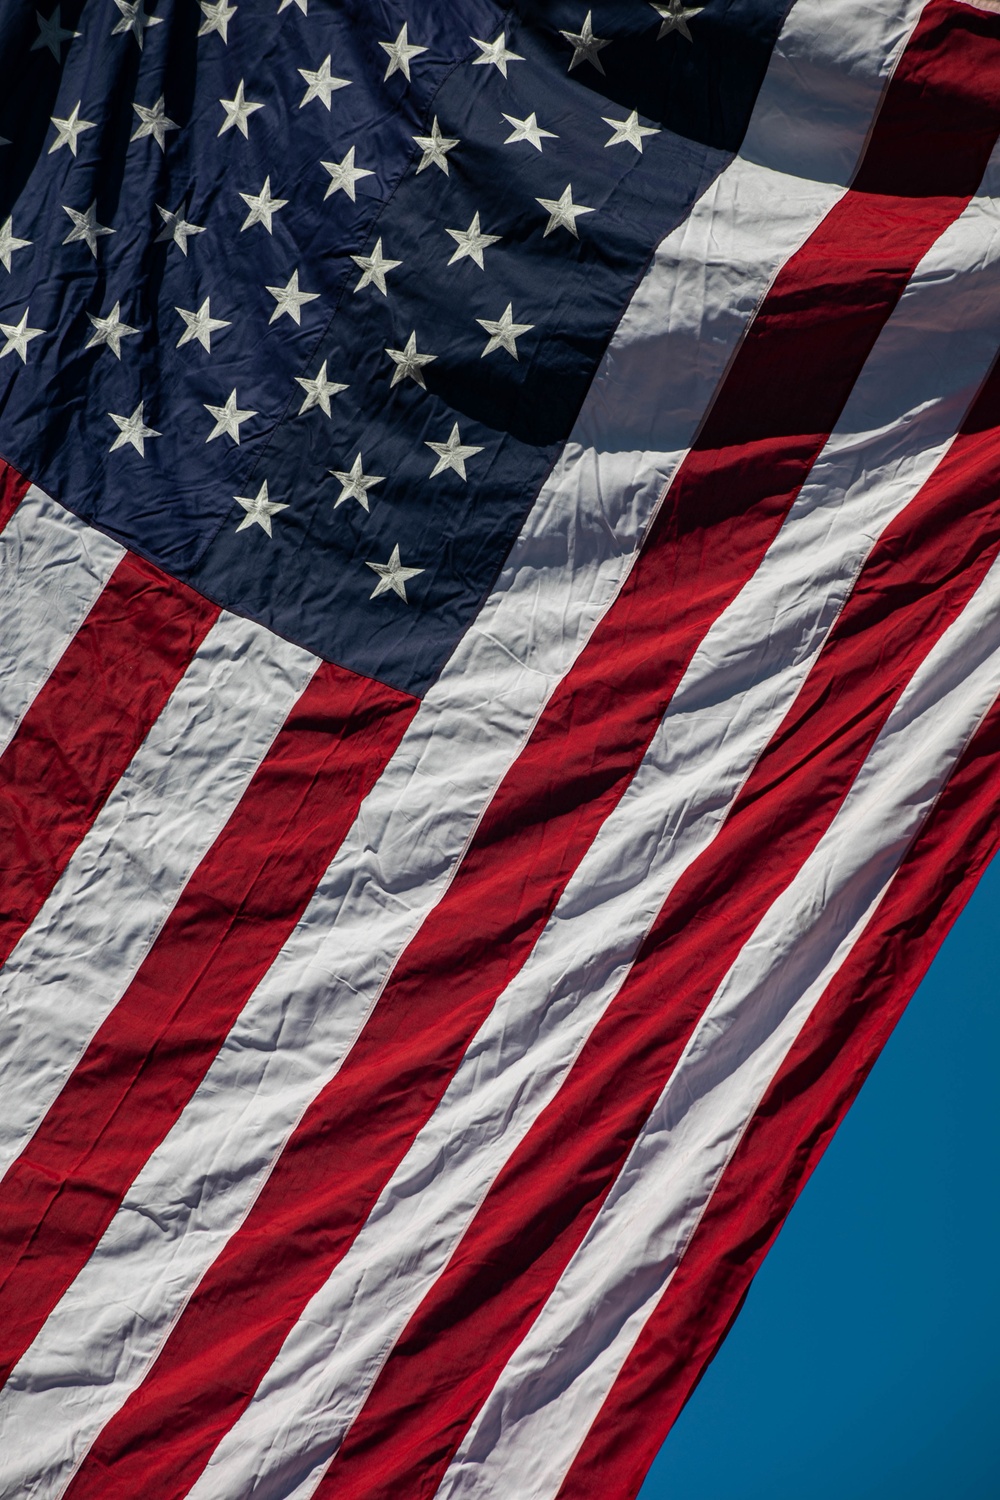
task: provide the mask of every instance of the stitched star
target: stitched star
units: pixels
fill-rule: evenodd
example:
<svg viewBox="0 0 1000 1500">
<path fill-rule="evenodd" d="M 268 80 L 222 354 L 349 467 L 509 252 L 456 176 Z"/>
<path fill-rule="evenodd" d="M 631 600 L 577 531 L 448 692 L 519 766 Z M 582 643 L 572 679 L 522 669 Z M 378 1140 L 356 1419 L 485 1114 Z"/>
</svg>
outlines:
<svg viewBox="0 0 1000 1500">
<path fill-rule="evenodd" d="M 481 55 L 473 60 L 473 65 L 495 65 L 506 79 L 508 62 L 525 59 L 520 55 L 506 48 L 506 33 L 502 31 L 498 38 L 491 43 L 473 37 L 469 38 L 481 50 Z"/>
<path fill-rule="evenodd" d="M 421 387 L 426 389 L 423 371 L 423 367 L 434 361 L 438 357 L 417 352 L 415 331 L 411 333 L 404 349 L 400 350 L 388 348 L 385 351 L 396 364 L 391 383 L 393 388 L 408 377 Z"/>
<path fill-rule="evenodd" d="M 240 443 L 240 425 L 259 413 L 251 409 L 242 410 L 237 407 L 237 394 L 234 388 L 223 406 L 219 406 L 203 403 L 206 409 L 215 420 L 215 425 L 205 441 L 210 442 L 219 437 L 225 435 L 231 438 L 238 447 Z"/>
<path fill-rule="evenodd" d="M 371 170 L 358 168 L 354 165 L 356 148 L 352 146 L 339 164 L 324 161 L 320 164 L 330 175 L 331 180 L 324 194 L 324 200 L 337 191 L 343 191 L 352 202 L 356 201 L 356 183 L 361 179 L 375 174 Z"/>
<path fill-rule="evenodd" d="M 97 239 L 114 233 L 114 229 L 99 225 L 96 216 L 96 200 L 94 200 L 86 210 L 81 212 L 66 205 L 62 207 L 72 221 L 73 226 L 63 241 L 64 245 L 76 242 L 84 242 L 95 260 L 97 256 Z"/>
<path fill-rule="evenodd" d="M 480 318 L 476 320 L 490 337 L 481 357 L 485 357 L 496 350 L 502 348 L 516 360 L 519 358 L 516 342 L 517 338 L 532 330 L 535 325 L 520 325 L 513 321 L 512 304 L 508 303 L 507 307 L 499 320 L 490 320 Z"/>
<path fill-rule="evenodd" d="M 388 54 L 389 61 L 384 78 L 386 82 L 396 71 L 401 71 L 407 80 L 411 80 L 410 65 L 413 58 L 429 50 L 425 47 L 408 43 L 408 26 L 404 23 L 395 42 L 380 42 L 379 46 Z"/>
<path fill-rule="evenodd" d="M 425 569 L 405 567 L 401 564 L 398 543 L 386 564 L 380 564 L 373 562 L 365 562 L 367 566 L 379 575 L 379 581 L 369 597 L 374 599 L 385 593 L 393 592 L 405 603 L 409 602 L 407 597 L 405 584 L 411 579 L 420 575 Z"/>
<path fill-rule="evenodd" d="M 541 153 L 543 149 L 542 138 L 558 138 L 556 134 L 539 126 L 537 122 L 536 113 L 532 112 L 524 119 L 519 119 L 511 115 L 503 114 L 502 118 L 514 127 L 511 134 L 506 139 L 504 144 L 511 144 L 526 141 Z"/>
<path fill-rule="evenodd" d="M 331 56 L 328 54 L 318 70 L 297 69 L 307 85 L 305 93 L 299 105 L 300 109 L 315 99 L 322 103 L 329 112 L 331 108 L 332 93 L 349 86 L 351 81 L 331 75 Z"/>
<path fill-rule="evenodd" d="M 238 6 L 229 5 L 228 0 L 217 0 L 217 3 L 208 3 L 208 0 L 199 0 L 199 7 L 203 13 L 204 19 L 197 34 L 199 37 L 208 35 L 214 32 L 220 35 L 224 43 L 228 46 L 228 25 Z"/>
<path fill-rule="evenodd" d="M 108 347 L 117 359 L 121 360 L 121 342 L 125 337 L 138 335 L 139 330 L 124 323 L 120 316 L 120 302 L 116 302 L 108 317 L 97 317 L 87 314 L 94 330 L 85 347 L 90 348 L 104 346 Z"/>
<path fill-rule="evenodd" d="M 434 117 L 430 136 L 414 136 L 413 140 L 422 150 L 423 156 L 416 170 L 417 176 L 431 165 L 437 165 L 445 174 L 449 176 L 449 167 L 446 154 L 459 144 L 458 138 L 446 138 L 441 132 L 437 116 Z"/>
<path fill-rule="evenodd" d="M 268 536 L 272 536 L 271 517 L 289 507 L 286 503 L 273 502 L 269 501 L 267 481 L 264 479 L 256 497 L 233 496 L 235 501 L 247 513 L 236 528 L 237 533 L 257 524 Z"/>
<path fill-rule="evenodd" d="M 321 295 L 299 291 L 298 272 L 296 268 L 285 287 L 275 286 L 267 286 L 267 290 L 275 299 L 277 305 L 268 322 L 274 323 L 281 315 L 286 314 L 299 326 L 301 322 L 301 309 L 303 305 L 317 298 Z"/>
<path fill-rule="evenodd" d="M 272 235 L 272 215 L 287 205 L 288 201 L 271 197 L 269 174 L 259 194 L 255 195 L 240 192 L 239 196 L 243 199 L 250 211 L 241 227 L 241 232 L 257 224 L 263 225 L 268 233 Z"/>
<path fill-rule="evenodd" d="M 684 0 L 666 0 L 665 4 L 657 0 L 650 0 L 652 7 L 661 17 L 661 24 L 657 40 L 676 30 L 689 42 L 693 41 L 688 23 L 705 9 L 704 5 L 694 6 L 685 5 Z"/>
<path fill-rule="evenodd" d="M 95 124 L 79 118 L 82 101 L 78 101 L 68 118 L 51 117 L 51 122 L 57 129 L 57 138 L 50 147 L 48 154 L 52 154 L 63 146 L 68 146 L 73 156 L 77 156 L 78 136 L 84 132 L 95 128 Z"/>
<path fill-rule="evenodd" d="M 9 215 L 0 229 L 0 261 L 8 272 L 11 270 L 11 262 L 13 254 L 19 249 L 29 247 L 33 242 L 15 236 L 12 229 L 12 219 Z"/>
<path fill-rule="evenodd" d="M 39 34 L 32 43 L 30 50 L 48 49 L 57 62 L 61 62 L 61 45 L 65 42 L 80 37 L 80 31 L 62 29 L 61 20 L 61 5 L 56 5 L 47 20 L 36 10 L 36 18 L 39 29 Z"/>
<path fill-rule="evenodd" d="M 434 478 L 448 470 L 455 472 L 463 481 L 467 480 L 466 461 L 485 450 L 480 446 L 462 444 L 458 424 L 454 423 L 449 439 L 446 443 L 429 441 L 424 444 L 437 455 L 437 461 L 429 477 Z"/>
<path fill-rule="evenodd" d="M 262 103 L 249 101 L 245 97 L 245 82 L 241 79 L 233 100 L 222 99 L 218 100 L 227 115 L 218 132 L 218 137 L 235 127 L 248 140 L 248 122 L 250 114 L 264 107 Z"/>
<path fill-rule="evenodd" d="M 305 397 L 299 410 L 299 416 L 316 407 L 320 408 L 328 418 L 331 417 L 331 398 L 347 389 L 348 385 L 328 380 L 327 375 L 328 361 L 324 360 L 315 378 L 303 377 L 294 377 L 306 393 Z"/>
<path fill-rule="evenodd" d="M 204 226 L 198 226 L 183 219 L 179 210 L 175 213 L 170 211 L 159 205 L 155 205 L 164 223 L 164 228 L 156 237 L 155 243 L 174 242 L 186 258 L 188 253 L 187 241 L 190 237 L 205 232 Z"/>
<path fill-rule="evenodd" d="M 132 107 L 140 122 L 130 140 L 134 141 L 147 137 L 152 137 L 162 152 L 165 148 L 165 136 L 168 131 L 179 129 L 178 125 L 165 115 L 165 97 L 162 94 L 152 107 L 147 107 L 133 103 Z"/>
<path fill-rule="evenodd" d="M 660 133 L 657 128 L 640 125 L 637 111 L 633 110 L 626 120 L 620 120 L 608 117 L 602 117 L 605 123 L 613 128 L 613 134 L 605 144 L 606 148 L 621 144 L 631 144 L 641 155 L 644 149 L 643 144 L 644 138 Z"/>
<path fill-rule="evenodd" d="M 185 322 L 185 330 L 177 341 L 178 348 L 191 341 L 198 341 L 207 353 L 211 353 L 211 337 L 214 332 L 232 325 L 229 321 L 212 318 L 210 311 L 210 298 L 206 297 L 198 311 L 190 311 L 176 306 L 175 310 Z"/>
<path fill-rule="evenodd" d="M 481 232 L 480 223 L 480 215 L 477 210 L 467 231 L 448 229 L 444 231 L 455 240 L 457 247 L 447 263 L 451 265 L 466 257 L 472 259 L 480 269 L 484 269 L 483 251 L 490 246 L 499 242 L 501 237 L 497 235 L 489 235 Z"/>
<path fill-rule="evenodd" d="M 575 237 L 579 237 L 575 220 L 581 215 L 595 212 L 592 208 L 576 204 L 572 201 L 572 185 L 568 184 L 558 201 L 539 198 L 535 200 L 549 213 L 549 219 L 543 237 L 547 237 L 559 228 L 564 228 Z"/>
<path fill-rule="evenodd" d="M 140 402 L 130 417 L 108 413 L 109 418 L 118 426 L 119 432 L 108 452 L 113 452 L 126 445 L 131 445 L 141 457 L 145 456 L 144 449 L 145 439 L 163 435 L 158 431 L 145 425 L 143 411 L 145 402 Z"/>
<path fill-rule="evenodd" d="M 29 341 L 43 334 L 45 330 L 28 326 L 29 310 L 27 306 L 18 323 L 13 325 L 0 323 L 0 332 L 4 335 L 5 343 L 0 353 L 0 359 L 13 352 L 19 356 L 25 365 L 27 361 L 27 352 Z"/>
<path fill-rule="evenodd" d="M 387 295 L 386 276 L 388 272 L 400 266 L 402 262 L 384 258 L 382 250 L 382 238 L 378 239 L 371 256 L 351 255 L 352 260 L 364 273 L 354 288 L 355 294 L 372 284 L 383 296 Z"/>
<path fill-rule="evenodd" d="M 111 35 L 132 33 L 140 49 L 144 48 L 144 31 L 149 27 L 162 24 L 163 18 L 159 16 L 147 16 L 144 8 L 145 0 L 135 0 L 134 4 L 127 0 L 115 0 L 116 5 L 122 16 L 112 30 Z"/>
<path fill-rule="evenodd" d="M 568 68 L 570 72 L 584 62 L 588 62 L 602 75 L 605 71 L 599 57 L 599 52 L 610 45 L 610 40 L 600 38 L 594 35 L 592 21 L 592 12 L 589 10 L 580 33 L 574 33 L 568 30 L 561 30 L 561 35 L 574 47 L 573 55 Z"/>
<path fill-rule="evenodd" d="M 334 505 L 335 509 L 349 499 L 356 499 L 367 513 L 369 511 L 368 490 L 384 482 L 384 476 L 366 475 L 363 471 L 362 456 L 359 451 L 350 471 L 328 471 L 342 486 L 340 494 Z"/>
</svg>

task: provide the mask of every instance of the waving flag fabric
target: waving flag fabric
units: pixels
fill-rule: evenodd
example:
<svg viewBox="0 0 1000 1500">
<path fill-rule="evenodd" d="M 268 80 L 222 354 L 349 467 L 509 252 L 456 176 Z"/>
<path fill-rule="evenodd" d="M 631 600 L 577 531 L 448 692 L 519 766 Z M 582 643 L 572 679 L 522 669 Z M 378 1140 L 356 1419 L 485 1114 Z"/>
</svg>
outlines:
<svg viewBox="0 0 1000 1500">
<path fill-rule="evenodd" d="M 22 1500 L 574 1499 L 635 1496 L 651 1458 L 737 1311 L 752 1274 L 1000 836 L 1000 5 L 990 0 L 509 0 L 238 0 L 11 0 L 0 15 L 0 523 L 0 1494 Z"/>
</svg>

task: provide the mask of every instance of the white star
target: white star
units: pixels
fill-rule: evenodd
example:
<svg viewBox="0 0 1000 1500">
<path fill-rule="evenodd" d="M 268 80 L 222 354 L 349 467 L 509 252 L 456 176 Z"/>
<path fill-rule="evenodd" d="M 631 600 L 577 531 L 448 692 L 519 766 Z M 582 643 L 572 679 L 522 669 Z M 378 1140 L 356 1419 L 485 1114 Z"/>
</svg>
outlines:
<svg viewBox="0 0 1000 1500">
<path fill-rule="evenodd" d="M 542 237 L 546 237 L 559 228 L 564 228 L 575 237 L 579 238 L 575 220 L 579 215 L 595 212 L 592 208 L 572 203 L 572 185 L 568 184 L 558 201 L 539 198 L 535 200 L 549 213 L 549 221 Z"/>
<path fill-rule="evenodd" d="M 299 105 L 300 109 L 314 99 L 322 103 L 328 111 L 330 110 L 332 93 L 350 85 L 350 80 L 331 76 L 331 56 L 328 55 L 318 70 L 297 69 L 307 85 L 305 93 Z"/>
<path fill-rule="evenodd" d="M 425 569 L 405 567 L 401 564 L 398 543 L 393 549 L 391 556 L 386 564 L 366 562 L 367 566 L 379 575 L 379 580 L 369 598 L 374 599 L 385 593 L 393 592 L 405 603 L 409 603 L 405 585 L 410 579 L 420 575 Z"/>
<path fill-rule="evenodd" d="M 272 534 L 271 517 L 287 508 L 287 503 L 269 502 L 267 481 L 264 479 L 256 497 L 234 496 L 235 501 L 243 508 L 246 514 L 237 527 L 237 533 L 257 523 L 270 538 Z"/>
<path fill-rule="evenodd" d="M 426 47 L 408 44 L 408 25 L 404 23 L 395 42 L 380 42 L 379 46 L 388 54 L 389 62 L 383 80 L 388 80 L 395 72 L 401 71 L 410 82 L 410 63 L 413 58 L 428 50 Z"/>
<path fill-rule="evenodd" d="M 204 18 L 197 34 L 200 37 L 216 32 L 220 35 L 224 43 L 228 45 L 228 24 L 239 7 L 230 5 L 227 0 L 216 0 L 216 3 L 209 3 L 209 0 L 199 0 L 199 6 L 203 14 Z"/>
<path fill-rule="evenodd" d="M 352 202 L 356 201 L 356 184 L 358 180 L 374 174 L 371 170 L 356 168 L 354 164 L 356 147 L 352 146 L 339 164 L 324 161 L 320 164 L 330 175 L 331 180 L 324 194 L 324 200 L 337 191 L 344 191 Z"/>
<path fill-rule="evenodd" d="M 113 452 L 129 444 L 144 458 L 144 439 L 163 435 L 158 431 L 145 425 L 143 416 L 144 402 L 140 402 L 130 417 L 108 413 L 109 418 L 117 425 L 120 431 L 108 451 Z"/>
<path fill-rule="evenodd" d="M 223 435 L 229 436 L 238 447 L 240 443 L 240 425 L 258 414 L 255 410 L 240 410 L 237 405 L 237 394 L 234 387 L 224 406 L 219 406 L 203 403 L 206 409 L 215 420 L 215 425 L 205 441 L 210 442 Z"/>
<path fill-rule="evenodd" d="M 467 480 L 466 460 L 482 452 L 482 446 L 462 445 L 458 423 L 454 423 L 448 442 L 444 443 L 430 441 L 425 443 L 437 456 L 437 461 L 429 477 L 434 478 L 447 470 L 453 470 L 463 481 Z"/>
<path fill-rule="evenodd" d="M 308 15 L 308 0 L 280 0 L 277 13 L 279 14 L 290 7 L 294 3 L 303 15 Z"/>
<path fill-rule="evenodd" d="M 62 206 L 74 225 L 62 243 L 67 244 L 78 242 L 85 243 L 93 257 L 97 258 L 97 238 L 114 234 L 114 229 L 99 225 L 96 216 L 96 200 L 94 200 L 86 210 L 81 212 L 66 205 Z"/>
<path fill-rule="evenodd" d="M 198 311 L 186 310 L 180 307 L 175 307 L 175 311 L 181 316 L 187 326 L 176 343 L 178 348 L 192 341 L 198 341 L 207 353 L 211 353 L 211 337 L 214 332 L 232 325 L 229 321 L 212 318 L 210 310 L 210 298 L 206 297 Z"/>
<path fill-rule="evenodd" d="M 522 56 L 506 48 L 506 33 L 502 31 L 498 38 L 490 43 L 471 36 L 470 40 L 481 50 L 481 55 L 473 60 L 473 65 L 495 65 L 506 79 L 508 62 L 518 60 L 525 60 Z"/>
<path fill-rule="evenodd" d="M 57 62 L 61 62 L 61 46 L 63 42 L 71 40 L 80 36 L 78 31 L 63 29 L 61 25 L 61 5 L 57 4 L 47 20 L 36 10 L 36 17 L 40 33 L 33 42 L 30 50 L 34 51 L 43 48 L 48 48 Z"/>
<path fill-rule="evenodd" d="M 155 205 L 164 223 L 164 228 L 156 237 L 155 243 L 167 242 L 171 241 L 176 244 L 186 258 L 188 252 L 187 240 L 192 236 L 205 232 L 204 226 L 198 226 L 183 219 L 179 211 L 174 213 L 159 205 Z"/>
<path fill-rule="evenodd" d="M 688 22 L 702 12 L 704 5 L 692 6 L 684 4 L 684 0 L 666 0 L 666 3 L 657 3 L 657 0 L 650 0 L 652 7 L 661 17 L 661 25 L 658 35 L 659 40 L 676 29 L 689 42 L 693 41 Z"/>
<path fill-rule="evenodd" d="M 221 99 L 219 101 L 225 111 L 226 117 L 218 132 L 218 136 L 235 127 L 244 137 L 248 139 L 248 119 L 252 113 L 264 107 L 262 103 L 247 101 L 244 94 L 245 83 L 241 78 L 233 100 Z"/>
<path fill-rule="evenodd" d="M 269 174 L 264 182 L 260 194 L 254 195 L 240 192 L 239 196 L 243 199 L 250 211 L 241 227 L 241 232 L 256 224 L 262 224 L 269 234 L 273 234 L 272 225 L 272 215 L 287 205 L 288 201 L 271 197 Z"/>
<path fill-rule="evenodd" d="M 147 107 L 133 103 L 132 107 L 140 122 L 131 138 L 132 142 L 147 137 L 152 137 L 162 152 L 165 148 L 165 137 L 168 131 L 180 129 L 178 125 L 165 115 L 165 99 L 162 94 L 152 107 Z"/>
<path fill-rule="evenodd" d="M 532 330 L 535 325 L 520 325 L 513 322 L 512 305 L 510 302 L 499 320 L 489 320 L 480 318 L 476 320 L 485 331 L 491 336 L 481 356 L 483 358 L 498 349 L 504 348 L 515 360 L 519 359 L 516 343 L 517 338 Z"/>
<path fill-rule="evenodd" d="M 449 176 L 449 166 L 446 158 L 448 153 L 459 144 L 458 138 L 447 138 L 441 133 L 437 116 L 434 117 L 430 136 L 414 136 L 413 140 L 422 150 L 423 156 L 416 170 L 417 175 L 433 164 L 437 166 Z"/>
<path fill-rule="evenodd" d="M 33 242 L 15 236 L 12 229 L 12 219 L 10 215 L 0 229 L 0 261 L 8 272 L 11 270 L 11 260 L 14 253 L 21 248 L 29 247 Z"/>
<path fill-rule="evenodd" d="M 434 361 L 438 357 L 428 354 L 422 354 L 417 351 L 415 332 L 411 332 L 405 347 L 401 350 L 386 348 L 386 352 L 396 365 L 391 384 L 393 388 L 407 378 L 411 378 L 421 387 L 426 389 L 423 373 L 423 367 Z"/>
<path fill-rule="evenodd" d="M 297 268 L 292 274 L 286 286 L 267 286 L 267 291 L 275 298 L 276 306 L 268 322 L 273 323 L 283 314 L 287 314 L 297 325 L 301 325 L 301 309 L 304 304 L 318 298 L 320 294 L 299 291 L 298 272 Z"/>
<path fill-rule="evenodd" d="M 561 34 L 574 47 L 573 56 L 569 64 L 568 71 L 572 71 L 584 61 L 588 62 L 603 75 L 604 69 L 599 57 L 599 52 L 610 44 L 609 39 L 602 39 L 594 35 L 592 21 L 592 11 L 588 11 L 580 33 L 574 33 L 568 30 L 561 30 Z"/>
<path fill-rule="evenodd" d="M 364 272 L 354 289 L 355 293 L 362 290 L 370 285 L 374 285 L 383 295 L 387 295 L 386 276 L 388 272 L 400 266 L 402 262 L 384 258 L 382 250 L 382 238 L 378 239 L 371 256 L 362 256 L 352 255 L 352 260 Z"/>
<path fill-rule="evenodd" d="M 332 416 L 330 401 L 332 397 L 348 389 L 347 385 L 327 380 L 328 361 L 324 360 L 315 378 L 295 377 L 296 382 L 300 384 L 306 394 L 299 411 L 299 416 L 318 406 L 328 418 Z"/>
<path fill-rule="evenodd" d="M 121 340 L 126 337 L 136 335 L 140 331 L 122 322 L 120 315 L 120 302 L 116 302 L 110 314 L 106 317 L 98 317 L 88 314 L 89 321 L 92 323 L 94 330 L 85 347 L 88 349 L 94 347 L 107 346 L 117 358 L 121 360 Z"/>
<path fill-rule="evenodd" d="M 524 119 L 505 114 L 501 117 L 514 127 L 513 131 L 506 139 L 504 144 L 509 144 L 526 141 L 541 153 L 542 149 L 542 138 L 559 138 L 556 134 L 539 126 L 537 122 L 536 113 L 532 112 Z"/>
<path fill-rule="evenodd" d="M 367 513 L 370 509 L 367 491 L 384 481 L 384 476 L 364 475 L 362 456 L 359 451 L 350 471 L 328 471 L 342 486 L 341 493 L 334 505 L 335 509 L 349 499 L 356 499 Z"/>
<path fill-rule="evenodd" d="M 483 250 L 500 241 L 500 236 L 482 233 L 480 226 L 480 215 L 477 210 L 467 231 L 449 229 L 445 232 L 455 240 L 457 248 L 448 261 L 449 266 L 466 257 L 473 260 L 480 269 L 484 269 Z"/>
<path fill-rule="evenodd" d="M 625 121 L 603 116 L 604 123 L 612 127 L 614 134 L 605 144 L 606 148 L 620 144 L 630 144 L 642 154 L 643 150 L 643 139 L 659 133 L 659 129 L 640 125 L 637 111 L 633 110 Z"/>
<path fill-rule="evenodd" d="M 144 32 L 147 27 L 162 24 L 163 18 L 159 16 L 147 16 L 144 8 L 145 0 L 135 0 L 135 4 L 127 0 L 115 0 L 116 5 L 121 14 L 121 18 L 113 29 L 111 35 L 132 33 L 141 49 L 144 43 Z"/>
<path fill-rule="evenodd" d="M 32 339 L 43 334 L 45 330 L 28 326 L 29 309 L 26 307 L 18 324 L 14 325 L 0 324 L 0 331 L 4 336 L 6 341 L 0 353 L 0 359 L 14 351 L 20 357 L 23 363 L 27 364 L 27 346 Z"/>
<path fill-rule="evenodd" d="M 78 118 L 82 101 L 78 101 L 68 118 L 51 117 L 51 123 L 56 127 L 57 137 L 49 149 L 49 155 L 67 144 L 73 156 L 77 156 L 78 138 L 80 134 L 95 127 L 94 123 Z"/>
</svg>

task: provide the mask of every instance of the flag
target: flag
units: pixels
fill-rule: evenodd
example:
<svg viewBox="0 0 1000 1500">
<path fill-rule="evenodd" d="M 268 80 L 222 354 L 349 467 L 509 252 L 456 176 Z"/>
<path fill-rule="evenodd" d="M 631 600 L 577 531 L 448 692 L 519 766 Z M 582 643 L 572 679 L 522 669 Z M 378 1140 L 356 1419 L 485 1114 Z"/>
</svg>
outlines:
<svg viewBox="0 0 1000 1500">
<path fill-rule="evenodd" d="M 397 0 L 61 0 L 47 13 L 19 0 L 0 15 L 0 164 L 0 616 L 0 1493 L 37 1500 L 244 1500 L 635 1496 L 652 1456 L 729 1326 L 769 1243 L 998 841 L 995 781 L 1000 751 L 1000 6 L 991 0 L 460 1 L 435 9 Z"/>
</svg>

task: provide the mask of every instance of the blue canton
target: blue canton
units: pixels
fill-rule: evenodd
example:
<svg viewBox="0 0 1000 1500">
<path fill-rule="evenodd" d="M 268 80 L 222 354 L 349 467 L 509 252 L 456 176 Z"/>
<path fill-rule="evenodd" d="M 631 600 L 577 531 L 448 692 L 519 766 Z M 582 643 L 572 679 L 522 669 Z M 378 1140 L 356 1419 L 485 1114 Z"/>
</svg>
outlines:
<svg viewBox="0 0 1000 1500">
<path fill-rule="evenodd" d="M 570 0 L 457 0 L 438 8 L 406 0 L 42 0 L 42 10 L 18 0 L 0 13 L 0 46 L 6 81 L 0 119 L 0 454 L 83 518 L 222 604 L 343 665 L 419 694 L 433 681 L 496 579 L 512 542 L 570 430 L 607 343 L 657 243 L 679 223 L 738 148 L 789 0 L 609 0 L 589 6 Z"/>
</svg>

